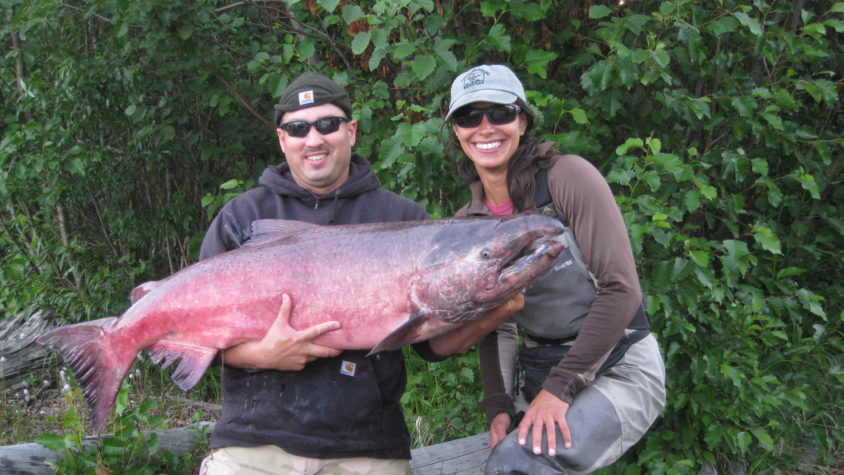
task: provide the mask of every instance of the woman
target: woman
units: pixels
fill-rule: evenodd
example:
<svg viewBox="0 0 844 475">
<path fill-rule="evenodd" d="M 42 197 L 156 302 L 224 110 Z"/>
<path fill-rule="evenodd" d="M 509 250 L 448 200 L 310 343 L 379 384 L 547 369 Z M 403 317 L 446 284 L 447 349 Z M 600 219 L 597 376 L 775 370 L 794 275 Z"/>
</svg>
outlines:
<svg viewBox="0 0 844 475">
<path fill-rule="evenodd" d="M 664 365 L 655 339 L 650 333 L 627 230 L 607 182 L 591 164 L 579 156 L 558 154 L 551 143 L 543 143 L 532 136 L 533 117 L 520 81 L 509 68 L 499 65 L 481 65 L 458 76 L 452 84 L 450 106 L 445 120 L 451 125 L 451 145 L 460 150 L 459 174 L 468 181 L 473 200 L 456 214 L 462 216 L 536 212 L 538 199 L 550 198 L 544 212 L 556 215 L 568 228 L 560 237 L 568 246 L 553 267 L 524 293 L 524 308 L 481 341 L 480 354 L 485 409 L 490 425 L 491 454 L 486 467 L 486 473 L 553 473 L 590 472 L 611 464 L 640 439 L 660 413 L 665 405 Z M 523 395 L 529 404 L 516 430 L 518 400 Z M 517 359 L 518 325 L 523 329 L 525 337 Z M 522 384 L 514 384 L 518 358 Z"/>
</svg>

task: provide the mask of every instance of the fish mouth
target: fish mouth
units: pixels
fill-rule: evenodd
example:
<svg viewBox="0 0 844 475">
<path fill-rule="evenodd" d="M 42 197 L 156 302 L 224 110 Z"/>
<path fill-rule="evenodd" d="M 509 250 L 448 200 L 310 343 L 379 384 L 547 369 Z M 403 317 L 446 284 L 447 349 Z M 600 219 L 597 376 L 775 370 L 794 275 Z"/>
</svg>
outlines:
<svg viewBox="0 0 844 475">
<path fill-rule="evenodd" d="M 498 285 L 502 286 L 506 286 L 516 280 L 528 280 L 524 277 L 531 277 L 536 274 L 537 269 L 546 270 L 564 247 L 562 242 L 552 239 L 546 236 L 543 236 L 535 239 L 525 246 L 520 253 L 514 255 L 507 261 L 503 263 L 501 271 L 499 274 Z M 535 261 L 544 259 L 548 261 L 547 265 L 543 265 Z"/>
</svg>

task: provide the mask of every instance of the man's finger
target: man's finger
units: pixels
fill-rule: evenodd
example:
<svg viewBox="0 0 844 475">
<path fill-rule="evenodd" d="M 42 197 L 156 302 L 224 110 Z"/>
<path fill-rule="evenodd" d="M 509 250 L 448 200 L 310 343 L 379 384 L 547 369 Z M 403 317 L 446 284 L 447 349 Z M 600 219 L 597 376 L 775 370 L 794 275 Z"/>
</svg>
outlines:
<svg viewBox="0 0 844 475">
<path fill-rule="evenodd" d="M 310 344 L 308 348 L 309 361 L 319 358 L 324 358 L 336 356 L 343 352 L 342 350 L 334 348 L 314 344 Z"/>
<path fill-rule="evenodd" d="M 290 297 L 286 294 L 282 294 L 282 302 L 276 317 L 271 326 L 267 332 L 267 336 L 273 336 L 281 333 L 288 327 L 292 304 Z"/>
<path fill-rule="evenodd" d="M 341 327 L 341 323 L 338 321 L 328 321 L 310 327 L 299 332 L 303 341 L 310 341 L 328 332 L 337 330 Z"/>
</svg>

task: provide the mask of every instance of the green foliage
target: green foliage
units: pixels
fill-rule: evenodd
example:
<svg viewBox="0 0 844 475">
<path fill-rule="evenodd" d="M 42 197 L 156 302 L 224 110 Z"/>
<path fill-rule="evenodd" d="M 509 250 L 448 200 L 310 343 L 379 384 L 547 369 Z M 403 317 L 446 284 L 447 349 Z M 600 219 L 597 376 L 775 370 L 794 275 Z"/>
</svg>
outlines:
<svg viewBox="0 0 844 475">
<path fill-rule="evenodd" d="M 129 407 L 129 385 L 124 383 L 118 393 L 115 412 L 120 414 L 112 424 L 113 434 L 99 436 L 96 444 L 83 444 L 86 428 L 79 411 L 88 409 L 82 398 L 81 389 L 77 387 L 65 394 L 69 409 L 61 421 L 63 434 L 48 433 L 37 437 L 36 442 L 49 449 L 62 451 L 63 457 L 53 468 L 56 473 L 64 474 L 87 473 L 137 474 L 180 473 L 186 474 L 193 473 L 207 448 L 207 428 L 197 428 L 199 443 L 193 451 L 180 458 L 160 447 L 159 434 L 153 431 L 166 428 L 166 418 L 157 411 L 158 405 L 153 399 L 147 399 L 134 408 Z"/>
<path fill-rule="evenodd" d="M 271 124 L 272 104 L 295 75 L 313 68 L 329 75 L 349 90 L 359 124 L 356 151 L 370 158 L 383 186 L 423 203 L 434 217 L 447 216 L 467 201 L 467 192 L 444 145 L 448 125 L 442 122 L 453 77 L 478 63 L 507 63 L 522 77 L 542 135 L 565 152 L 585 155 L 608 177 L 629 228 L 654 329 L 664 350 L 669 384 L 669 405 L 648 436 L 611 470 L 653 473 L 693 473 L 706 462 L 721 468 L 743 462 L 753 471 L 821 471 L 842 451 L 842 265 L 842 165 L 841 46 L 844 6 L 841 2 L 751 2 L 688 0 L 626 2 L 550 1 L 322 0 L 260 3 L 170 2 L 0 0 L 0 36 L 10 39 L 0 60 L 0 245 L 0 310 L 11 313 L 49 306 L 71 322 L 122 313 L 129 288 L 147 279 L 159 279 L 191 262 L 210 217 L 232 194 L 251 187 L 263 167 L 281 160 Z M 411 425 L 420 417 L 438 440 L 481 430 L 476 364 L 470 355 L 433 366 L 411 360 L 406 404 Z M 448 394 L 460 394 L 460 403 L 445 404 Z"/>
<path fill-rule="evenodd" d="M 481 408 L 482 388 L 477 368 L 478 364 L 478 357 L 476 348 L 438 363 L 430 363 L 423 360 L 407 346 L 404 350 L 408 368 L 408 384 L 401 401 L 405 409 L 406 422 L 411 431 L 412 442 L 414 447 L 426 446 L 480 433 L 486 430 L 485 417 Z"/>
</svg>

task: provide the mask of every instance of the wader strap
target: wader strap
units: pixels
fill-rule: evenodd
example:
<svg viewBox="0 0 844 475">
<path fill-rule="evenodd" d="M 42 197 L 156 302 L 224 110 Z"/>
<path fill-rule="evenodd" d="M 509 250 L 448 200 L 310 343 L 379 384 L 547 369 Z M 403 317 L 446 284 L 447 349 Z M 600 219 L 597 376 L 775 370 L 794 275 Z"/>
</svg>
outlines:
<svg viewBox="0 0 844 475">
<path fill-rule="evenodd" d="M 535 174 L 535 201 L 537 211 L 541 214 L 553 217 L 561 221 L 565 226 L 569 226 L 555 210 L 553 200 L 550 194 L 548 183 L 548 168 L 539 168 Z M 645 306 L 644 297 L 633 318 L 627 328 L 638 330 L 649 330 L 649 324 Z M 541 344 L 562 344 L 557 342 L 545 343 L 535 340 Z M 582 256 L 578 257 L 582 261 Z M 562 340 L 572 339 L 566 338 Z"/>
</svg>

